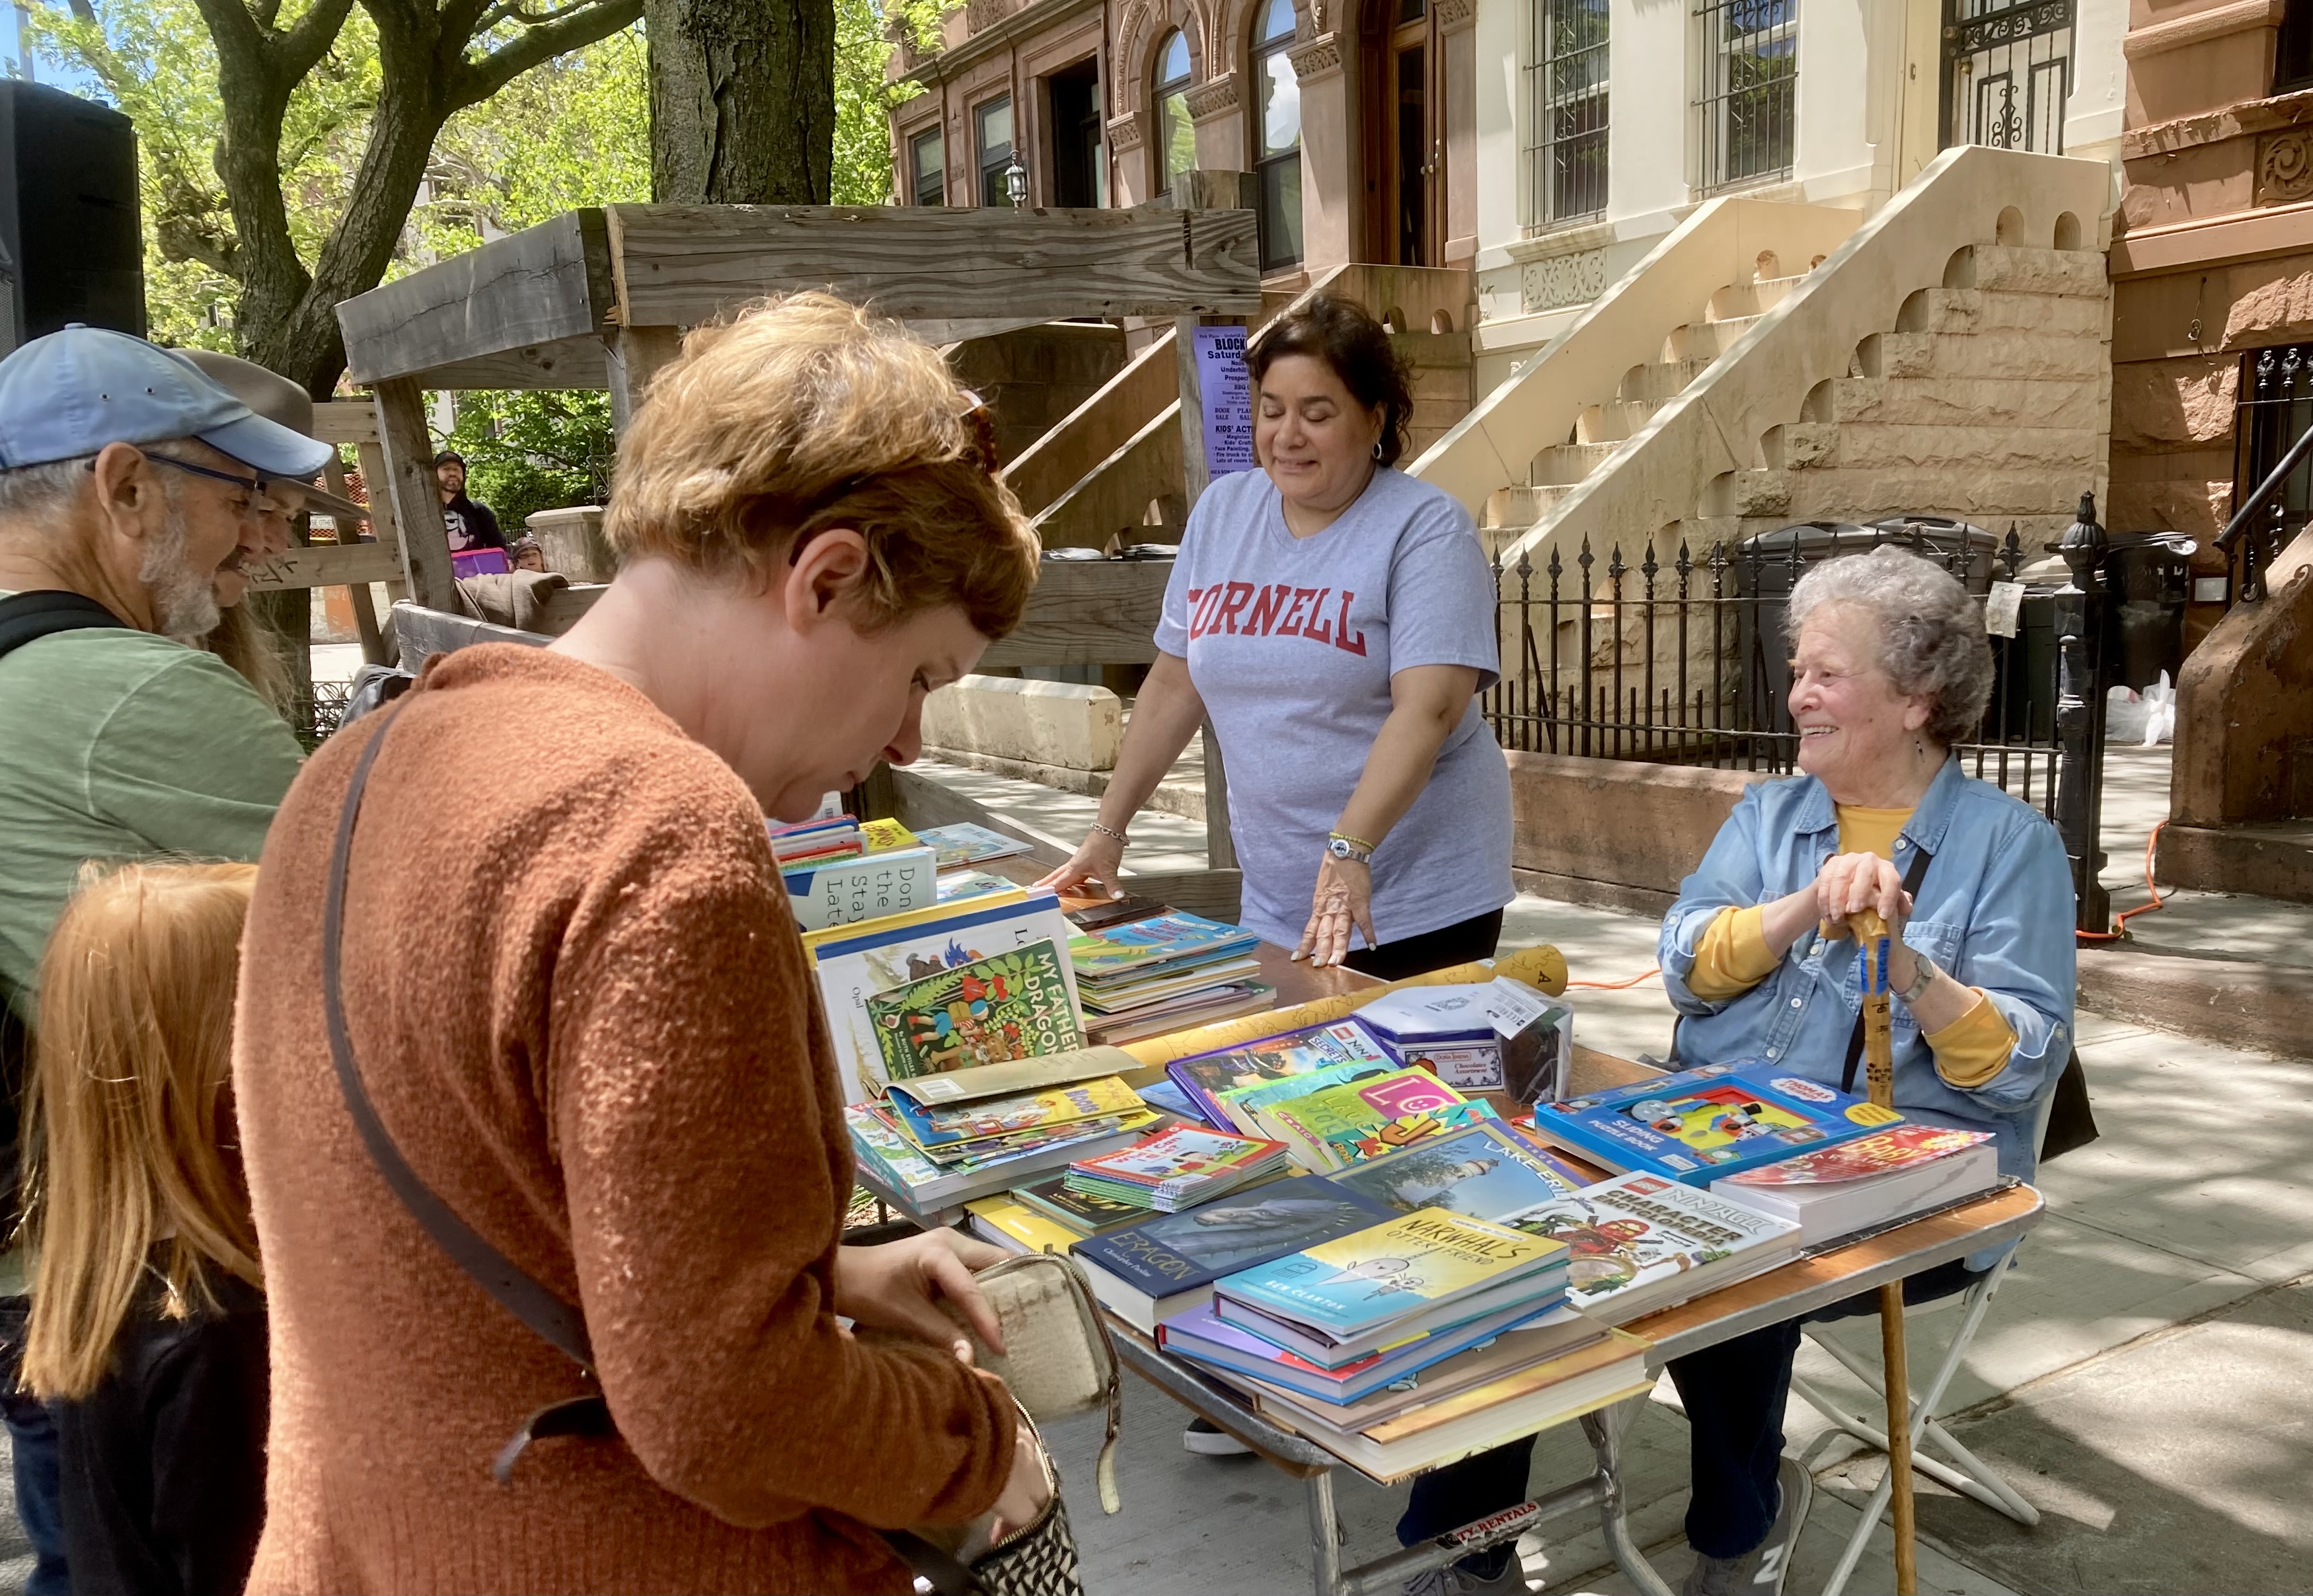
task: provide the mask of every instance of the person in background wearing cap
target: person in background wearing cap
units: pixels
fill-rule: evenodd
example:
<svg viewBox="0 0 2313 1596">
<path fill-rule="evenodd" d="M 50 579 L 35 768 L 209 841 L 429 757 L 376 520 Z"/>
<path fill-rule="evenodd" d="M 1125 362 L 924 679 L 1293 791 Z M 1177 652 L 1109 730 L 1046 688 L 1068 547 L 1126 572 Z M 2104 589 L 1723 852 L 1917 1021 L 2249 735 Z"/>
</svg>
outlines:
<svg viewBox="0 0 2313 1596">
<path fill-rule="evenodd" d="M 78 326 L 31 341 L 0 361 L 0 1009 L 31 1023 L 38 961 L 85 863 L 174 856 L 242 861 L 257 860 L 275 810 L 300 766 L 300 750 L 286 724 L 216 656 L 188 645 L 219 624 L 219 586 L 263 547 L 280 489 L 313 477 L 330 447 L 259 416 L 185 357 L 122 333 Z M 0 1410 L 12 1437 L 18 1512 L 37 1555 L 28 1596 L 67 1592 L 55 1430 L 41 1405 L 16 1390 L 25 1307 L 20 1257 L 0 1258 Z M 0 1175 L 13 1186 L 19 1104 L 0 1094 Z"/>
<path fill-rule="evenodd" d="M 467 468 L 463 456 L 453 451 L 443 451 L 435 457 L 434 466 L 442 498 L 450 549 L 453 555 L 485 549 L 506 550 L 507 544 L 493 512 L 466 495 Z"/>
</svg>

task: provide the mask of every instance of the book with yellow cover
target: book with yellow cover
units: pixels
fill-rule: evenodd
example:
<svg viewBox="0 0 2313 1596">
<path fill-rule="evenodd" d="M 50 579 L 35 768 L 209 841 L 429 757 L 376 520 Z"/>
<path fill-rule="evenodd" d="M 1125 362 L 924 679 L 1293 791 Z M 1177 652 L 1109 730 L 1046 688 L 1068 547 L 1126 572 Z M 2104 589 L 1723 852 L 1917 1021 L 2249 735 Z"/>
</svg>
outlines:
<svg viewBox="0 0 2313 1596">
<path fill-rule="evenodd" d="M 1016 1252 L 1068 1254 L 1079 1238 L 1074 1233 L 1006 1195 L 973 1199 L 964 1204 L 972 1215 L 972 1227 L 993 1244 Z"/>
<path fill-rule="evenodd" d="M 871 853 L 919 846 L 919 839 L 897 819 L 885 818 L 866 820 L 860 823 L 860 832 L 866 851 Z"/>
<path fill-rule="evenodd" d="M 1562 1271 L 1569 1253 L 1562 1244 L 1486 1221 L 1429 1207 L 1232 1274 L 1217 1283 L 1216 1295 L 1337 1339 L 1356 1336 L 1383 1326 L 1506 1288 L 1527 1276 Z"/>
</svg>

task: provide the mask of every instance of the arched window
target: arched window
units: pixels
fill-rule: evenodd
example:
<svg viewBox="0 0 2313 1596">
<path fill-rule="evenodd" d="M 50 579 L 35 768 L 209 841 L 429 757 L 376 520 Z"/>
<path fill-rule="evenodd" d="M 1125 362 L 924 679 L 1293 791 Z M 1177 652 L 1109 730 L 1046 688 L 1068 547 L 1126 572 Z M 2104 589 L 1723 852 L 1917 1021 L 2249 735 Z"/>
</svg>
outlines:
<svg viewBox="0 0 2313 1596">
<path fill-rule="evenodd" d="M 1253 41 L 1253 74 L 1258 90 L 1255 166 L 1259 180 L 1261 263 L 1264 271 L 1297 265 L 1304 256 L 1301 189 L 1301 115 L 1297 78 L 1288 53 L 1295 38 L 1294 0 L 1270 0 L 1260 14 Z"/>
<path fill-rule="evenodd" d="M 1169 35 L 1158 51 L 1154 92 L 1156 109 L 1160 192 L 1169 192 L 1174 176 L 1196 167 L 1194 131 L 1185 100 L 1191 79 L 1191 57 L 1184 33 L 1177 29 Z"/>
</svg>

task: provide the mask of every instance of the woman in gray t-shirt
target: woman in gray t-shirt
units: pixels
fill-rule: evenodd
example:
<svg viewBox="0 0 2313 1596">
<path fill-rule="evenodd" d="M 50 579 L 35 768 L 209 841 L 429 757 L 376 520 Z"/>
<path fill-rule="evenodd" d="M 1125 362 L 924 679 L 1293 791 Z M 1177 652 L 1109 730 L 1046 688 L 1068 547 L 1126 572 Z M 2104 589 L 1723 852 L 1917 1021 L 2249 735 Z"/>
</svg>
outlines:
<svg viewBox="0 0 2313 1596">
<path fill-rule="evenodd" d="M 1320 966 L 1342 964 L 1389 979 L 1492 954 L 1511 887 L 1509 787 L 1505 760 L 1475 699 L 1497 677 L 1495 585 L 1468 515 L 1447 494 L 1396 472 L 1412 401 L 1385 330 L 1354 304 L 1322 298 L 1265 329 L 1245 356 L 1258 392 L 1254 448 L 1262 469 L 1216 479 L 1191 516 L 1155 638 L 1159 656 L 1141 690 L 1094 830 L 1049 885 L 1101 881 L 1114 889 L 1130 822 L 1209 717 L 1227 762 L 1231 829 L 1244 877 L 1241 922 Z"/>
</svg>

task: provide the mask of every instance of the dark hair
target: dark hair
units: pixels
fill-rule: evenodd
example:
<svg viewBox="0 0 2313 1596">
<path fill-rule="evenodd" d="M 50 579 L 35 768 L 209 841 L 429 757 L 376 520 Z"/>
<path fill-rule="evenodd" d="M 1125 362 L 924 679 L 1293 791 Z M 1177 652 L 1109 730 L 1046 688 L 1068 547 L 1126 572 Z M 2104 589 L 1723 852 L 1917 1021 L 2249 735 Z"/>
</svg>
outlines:
<svg viewBox="0 0 2313 1596">
<path fill-rule="evenodd" d="M 1341 299 L 1322 296 L 1278 318 L 1248 344 L 1244 358 L 1256 388 L 1274 361 L 1288 355 L 1307 356 L 1325 363 L 1361 406 L 1384 411 L 1378 458 L 1382 465 L 1394 465 L 1405 452 L 1412 401 L 1404 366 L 1385 327 L 1360 306 Z"/>
<path fill-rule="evenodd" d="M 454 451 L 444 450 L 437 454 L 433 462 L 433 467 L 437 468 L 446 463 L 455 463 L 464 467 L 468 464 L 463 455 Z"/>
</svg>

